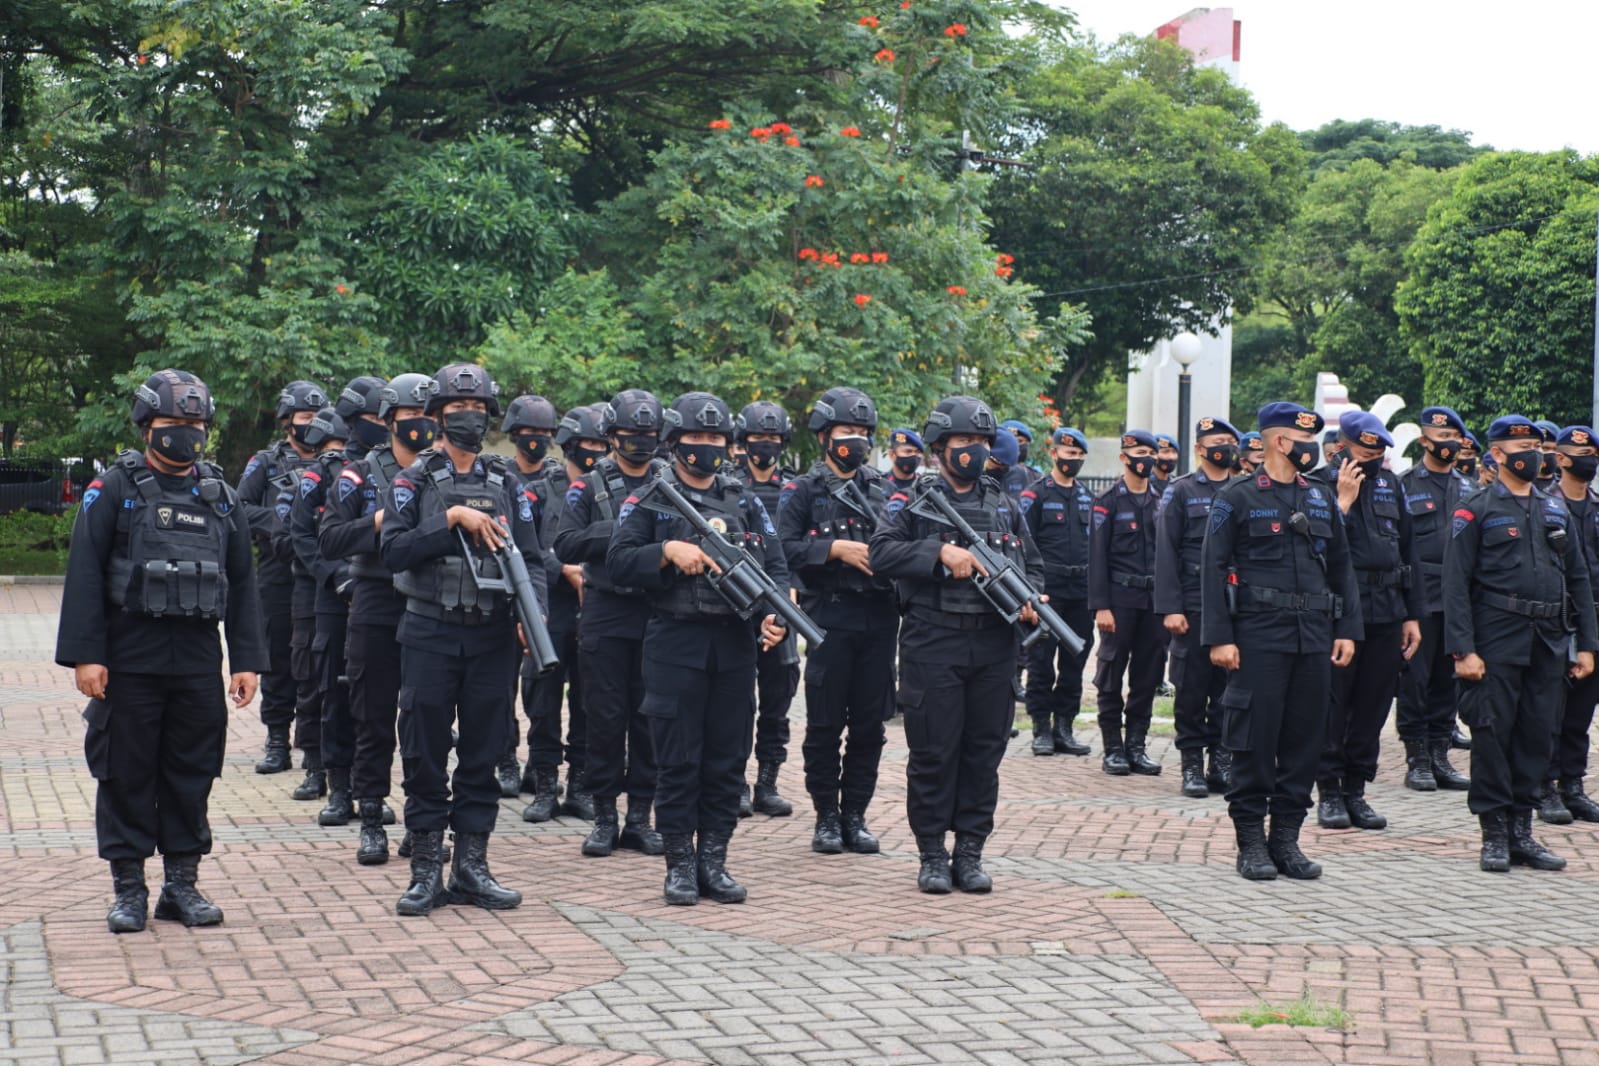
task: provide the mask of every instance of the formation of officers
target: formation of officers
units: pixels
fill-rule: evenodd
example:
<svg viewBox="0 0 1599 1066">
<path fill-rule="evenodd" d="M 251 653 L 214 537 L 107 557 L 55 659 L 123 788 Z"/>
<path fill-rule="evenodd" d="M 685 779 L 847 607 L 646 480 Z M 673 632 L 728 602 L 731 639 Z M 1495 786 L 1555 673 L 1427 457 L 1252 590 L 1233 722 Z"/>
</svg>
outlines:
<svg viewBox="0 0 1599 1066">
<path fill-rule="evenodd" d="M 320 825 L 359 824 L 357 862 L 387 863 L 393 754 L 400 753 L 409 880 L 396 911 L 421 916 L 446 903 L 511 909 L 522 899 L 490 872 L 487 850 L 502 798 L 528 794 L 527 822 L 571 816 L 593 822 L 580 852 L 602 858 L 621 848 L 664 857 L 666 903 L 742 902 L 747 892 L 728 870 L 728 848 L 740 816 L 792 814 L 778 787 L 792 699 L 805 684 L 804 776 L 819 854 L 878 851 L 868 819 L 889 717 L 905 716 L 908 807 L 924 893 L 991 890 L 982 860 L 1017 698 L 1026 701 L 1035 756 L 1090 753 L 1073 731 L 1089 654 L 1094 663 L 1103 772 L 1160 775 L 1146 745 L 1155 695 L 1170 672 L 1183 795 L 1226 794 L 1244 878 L 1319 877 L 1298 839 L 1310 808 L 1324 828 L 1384 828 L 1364 791 L 1377 772 L 1379 738 L 1395 696 L 1411 789 L 1464 789 L 1481 823 L 1484 870 L 1565 865 L 1532 836 L 1531 822 L 1599 821 L 1582 785 L 1596 700 L 1594 574 L 1599 571 L 1599 447 L 1590 428 L 1499 418 L 1482 448 L 1450 409 L 1422 412 L 1422 461 L 1400 477 L 1385 465 L 1393 440 L 1376 417 L 1351 411 L 1321 444 L 1322 417 L 1290 402 L 1266 405 L 1252 434 L 1209 416 L 1194 425 L 1196 470 L 1177 478 L 1177 441 L 1134 430 L 1120 437 L 1121 476 L 1097 496 L 1079 478 L 1089 440 L 1071 427 L 1048 436 L 1046 474 L 1029 466 L 1033 432 L 966 395 L 940 401 L 921 430 L 893 429 L 880 441 L 875 404 L 857 388 L 831 388 L 815 401 L 804 427 L 821 457 L 803 474 L 781 467 L 796 432 L 781 406 L 758 400 L 736 415 L 715 395 L 691 391 L 666 404 L 642 389 L 562 413 L 534 394 L 504 404 L 484 369 L 466 362 L 390 380 L 358 376 L 335 397 L 303 380 L 282 389 L 276 414 L 284 436 L 252 457 L 235 487 L 203 457 L 216 404 L 203 381 L 176 369 L 150 376 L 131 404 L 144 450 L 124 452 L 86 491 L 71 547 L 56 657 L 87 697 L 85 754 L 95 779 L 98 848 L 113 870 L 112 932 L 143 930 L 149 910 L 144 861 L 159 851 L 165 874 L 155 917 L 207 926 L 223 915 L 197 888 L 211 783 L 221 770 L 228 699 L 243 707 L 259 687 L 266 742 L 257 773 L 284 773 L 302 751 L 295 799 L 321 802 Z M 482 451 L 495 423 L 515 447 L 509 460 Z M 528 763 L 518 765 L 517 692 L 528 722 Z M 1451 746 L 1470 746 L 1470 781 L 1450 764 Z M 231 673 L 223 688 L 220 622 Z M 884 445 L 888 472 L 867 462 Z"/>
</svg>

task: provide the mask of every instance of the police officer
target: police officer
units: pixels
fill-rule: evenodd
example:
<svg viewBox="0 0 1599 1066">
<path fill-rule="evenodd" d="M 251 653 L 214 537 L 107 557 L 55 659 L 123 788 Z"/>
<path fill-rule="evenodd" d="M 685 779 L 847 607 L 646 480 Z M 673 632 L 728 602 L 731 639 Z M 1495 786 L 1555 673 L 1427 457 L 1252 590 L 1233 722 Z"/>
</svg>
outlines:
<svg viewBox="0 0 1599 1066">
<path fill-rule="evenodd" d="M 889 436 L 889 451 L 890 467 L 887 473 L 886 490 L 890 493 L 909 491 L 915 484 L 924 459 L 925 445 L 921 437 L 914 429 L 902 427 L 891 430 Z"/>
<path fill-rule="evenodd" d="M 783 647 L 758 655 L 757 682 L 757 710 L 754 754 L 757 765 L 757 779 L 753 796 L 747 783 L 742 792 L 739 815 L 746 818 L 754 811 L 777 817 L 791 815 L 793 805 L 778 792 L 777 778 L 780 766 L 786 761 L 790 732 L 788 713 L 800 681 L 797 645 L 791 638 Z M 745 458 L 732 472 L 760 499 L 769 516 L 777 515 L 781 490 L 796 474 L 779 463 L 793 436 L 790 418 L 781 406 L 770 401 L 755 401 L 745 407 L 735 421 L 735 439 L 744 446 Z"/>
<path fill-rule="evenodd" d="M 1240 440 L 1240 460 L 1238 472 L 1242 475 L 1252 475 L 1264 460 L 1265 451 L 1262 435 L 1257 431 L 1249 431 L 1244 433 Z"/>
<path fill-rule="evenodd" d="M 1590 742 L 1589 734 L 1599 693 L 1599 671 L 1580 679 L 1566 681 L 1564 705 L 1555 737 L 1554 747 L 1539 798 L 1539 818 L 1549 824 L 1568 824 L 1575 818 L 1587 822 L 1599 822 L 1599 805 L 1585 793 L 1583 783 L 1587 767 Z M 1579 540 L 1591 587 L 1599 582 L 1599 495 L 1591 488 L 1599 465 L 1599 440 L 1590 426 L 1576 425 L 1563 428 L 1557 438 L 1557 461 L 1560 471 L 1558 499 L 1564 502 L 1571 516 L 1567 535 Z"/>
<path fill-rule="evenodd" d="M 1296 404 L 1279 402 L 1263 406 L 1258 417 L 1266 459 L 1253 476 L 1233 479 L 1214 496 L 1203 553 L 1201 638 L 1215 665 L 1233 671 L 1223 695 L 1222 743 L 1233 752 L 1232 786 L 1227 795 L 1238 846 L 1237 871 L 1248 880 L 1317 878 L 1322 868 L 1304 856 L 1297 844 L 1325 737 L 1331 666 L 1347 666 L 1362 635 L 1359 601 L 1343 524 L 1330 491 L 1303 476 L 1317 465 L 1322 417 Z M 1264 824 L 1270 814 L 1269 843 Z"/>
<path fill-rule="evenodd" d="M 1559 428 L 1552 420 L 1540 419 L 1534 423 L 1540 435 L 1541 466 L 1536 483 L 1544 491 L 1553 494 L 1559 474 L 1556 456 L 1556 448 Z"/>
<path fill-rule="evenodd" d="M 1446 643 L 1460 681 L 1460 718 L 1473 730 L 1469 808 L 1478 815 L 1482 829 L 1481 869 L 1506 872 L 1513 862 L 1547 870 L 1563 869 L 1566 860 L 1545 849 L 1531 834 L 1531 817 L 1550 758 L 1563 703 L 1562 676 L 1581 681 L 1592 673 L 1599 642 L 1588 570 L 1567 503 L 1534 487 L 1542 466 L 1538 428 L 1524 417 L 1511 415 L 1493 422 L 1487 440 L 1500 468 L 1499 482 L 1466 498 L 1452 511 L 1451 536 L 1444 572 Z"/>
<path fill-rule="evenodd" d="M 1154 610 L 1170 635 L 1176 743 L 1181 759 L 1181 794 L 1197 799 L 1226 790 L 1231 754 L 1221 744 L 1221 709 L 1219 701 L 1226 684 L 1226 672 L 1212 663 L 1201 639 L 1201 582 L 1202 550 L 1212 502 L 1217 492 L 1229 481 L 1238 458 L 1239 431 L 1223 419 L 1205 415 L 1196 422 L 1194 433 L 1197 469 L 1174 480 L 1159 505 L 1155 559 Z M 1209 770 L 1204 759 L 1209 750 Z"/>
<path fill-rule="evenodd" d="M 1478 478 L 1478 472 L 1482 450 L 1480 441 L 1474 432 L 1467 430 L 1461 442 L 1461 448 L 1455 465 L 1458 472 L 1470 482 L 1475 483 Z"/>
<path fill-rule="evenodd" d="M 478 588 L 477 574 L 498 578 L 504 570 L 491 553 L 502 549 L 522 552 L 542 611 L 548 602 L 539 536 L 531 501 L 520 491 L 502 461 L 480 455 L 491 417 L 501 414 L 495 386 L 487 372 L 472 363 L 446 365 L 435 374 L 423 412 L 438 417 L 443 438 L 392 481 L 384 502 L 379 551 L 407 602 L 397 631 L 402 650 L 398 729 L 404 776 L 406 828 L 412 833 L 411 883 L 396 906 L 401 915 L 424 915 L 443 902 L 468 903 L 487 909 L 509 909 L 521 903 L 521 893 L 500 886 L 487 867 L 487 843 L 497 818 L 499 790 L 494 770 L 505 749 L 512 716 L 510 702 L 518 652 L 515 617 L 506 594 Z M 443 830 L 453 829 L 456 843 L 449 890 L 441 882 Z M 446 776 L 452 725 L 458 725 L 457 764 L 452 780 Z"/>
<path fill-rule="evenodd" d="M 1163 495 L 1168 487 L 1179 464 L 1180 452 L 1176 438 L 1168 434 L 1160 433 L 1154 435 L 1156 443 L 1156 457 L 1153 481 L 1156 491 Z"/>
<path fill-rule="evenodd" d="M 1376 778 L 1381 734 L 1396 694 L 1400 674 L 1421 643 L 1420 617 L 1426 612 L 1416 572 L 1415 543 L 1409 515 L 1402 505 L 1398 477 L 1382 465 L 1393 440 L 1380 418 L 1367 412 L 1349 411 L 1339 418 L 1340 451 L 1332 462 L 1316 474 L 1336 497 L 1344 519 L 1352 565 L 1359 588 L 1364 635 L 1350 664 L 1333 670 L 1326 743 L 1318 769 L 1318 824 L 1324 828 L 1383 829 L 1388 821 L 1372 809 L 1364 796 L 1365 785 Z"/>
<path fill-rule="evenodd" d="M 1093 643 L 1092 617 L 1087 606 L 1087 581 L 1093 493 L 1077 479 L 1089 449 L 1086 436 L 1078 429 L 1061 426 L 1050 435 L 1052 470 L 1020 493 L 1019 508 L 1044 565 L 1046 595 L 1063 620 L 1084 640 L 1083 651 L 1075 655 L 1046 634 L 1028 647 L 1025 704 L 1033 725 L 1032 755 L 1045 756 L 1061 753 L 1085 757 L 1091 749 L 1076 738 L 1073 725 L 1081 704 L 1083 671 Z"/>
<path fill-rule="evenodd" d="M 215 409 L 206 384 L 187 372 L 167 369 L 150 376 L 136 391 L 131 413 L 146 450 L 125 452 L 85 490 L 71 540 L 55 658 L 74 671 L 76 688 L 87 697 L 85 755 L 97 783 L 96 826 L 99 854 L 111 864 L 115 898 L 106 920 L 112 933 L 143 931 L 148 915 L 144 860 L 160 850 L 166 878 L 154 917 L 190 926 L 220 924 L 224 915 L 195 888 L 200 857 L 212 849 L 206 810 L 213 780 L 221 774 L 228 712 L 220 672 L 223 661 L 216 623 L 225 623 L 231 672 L 225 693 L 240 708 L 254 698 L 258 671 L 267 665 L 247 520 L 219 468 L 200 460 Z"/>
<path fill-rule="evenodd" d="M 1431 406 L 1420 413 L 1422 460 L 1404 473 L 1400 479 L 1404 505 L 1412 524 L 1424 613 L 1420 620 L 1422 644 L 1407 664 L 1401 680 L 1396 717 L 1397 732 L 1407 751 L 1406 786 L 1414 790 L 1467 789 L 1470 781 L 1449 762 L 1450 739 L 1455 727 L 1455 689 L 1452 663 L 1444 646 L 1443 562 L 1450 535 L 1449 517 L 1472 487 L 1455 468 L 1466 429 L 1459 415 L 1447 407 Z"/>
<path fill-rule="evenodd" d="M 1026 487 L 1027 479 L 1023 477 L 1013 477 L 1018 465 L 1019 453 L 1019 445 L 1015 436 L 1003 428 L 996 435 L 994 447 L 990 451 L 984 473 L 989 477 L 999 482 L 1006 491 L 1014 497 L 1019 496 L 1021 489 Z"/>
<path fill-rule="evenodd" d="M 602 411 L 599 428 L 613 444 L 613 454 L 596 462 L 592 472 L 570 483 L 557 527 L 554 548 L 561 563 L 583 565 L 583 608 L 579 625 L 579 654 L 588 730 L 586 782 L 594 801 L 594 827 L 581 846 L 584 856 L 606 857 L 618 846 L 656 855 L 665 853 L 660 835 L 650 827 L 650 807 L 655 794 L 656 774 L 649 724 L 639 712 L 644 693 L 642 673 L 643 637 L 650 610 L 642 589 L 613 580 L 606 563 L 606 554 L 622 503 L 658 474 L 653 461 L 662 442 L 663 414 L 659 399 L 645 390 L 629 389 L 617 394 Z M 628 798 L 626 820 L 619 832 L 616 800 L 625 787 Z"/>
<path fill-rule="evenodd" d="M 349 569 L 346 560 L 323 555 L 318 540 L 321 523 L 338 476 L 350 460 L 365 457 L 372 442 L 384 443 L 388 429 L 378 417 L 384 379 L 359 375 L 346 386 L 332 409 L 337 427 L 322 422 L 320 414 L 308 432 L 307 441 L 321 447 L 324 437 L 343 437 L 343 448 L 321 450 L 315 462 L 301 471 L 298 493 L 291 503 L 289 524 L 291 545 L 297 561 L 315 584 L 312 657 L 321 693 L 320 749 L 329 783 L 327 803 L 317 818 L 322 826 L 344 826 L 355 814 L 351 783 L 355 739 L 345 661 L 348 620 Z"/>
<path fill-rule="evenodd" d="M 820 647 L 809 649 L 805 672 L 806 733 L 803 748 L 806 783 L 816 814 L 811 850 L 822 854 L 878 852 L 879 843 L 866 824 L 866 810 L 875 793 L 885 735 L 884 722 L 892 707 L 894 645 L 899 619 L 891 582 L 873 574 L 868 561 L 870 537 L 885 523 L 889 480 L 867 463 L 879 414 L 868 395 L 848 386 L 828 389 L 814 404 L 806 423 L 822 454 L 808 472 L 785 483 L 779 500 L 778 521 L 781 542 L 801 607 L 831 635 Z"/>
<path fill-rule="evenodd" d="M 275 414 L 284 438 L 251 456 L 237 485 L 237 492 L 259 553 L 258 581 L 271 667 L 261 676 L 261 721 L 267 728 L 266 748 L 255 772 L 265 774 L 284 772 L 291 767 L 290 731 L 296 715 L 297 693 L 291 610 L 293 582 L 290 553 L 278 554 L 271 537 L 278 521 L 275 508 L 279 494 L 296 487 L 299 470 L 313 460 L 317 450 L 304 442 L 303 435 L 312 417 L 327 401 L 320 387 L 309 381 L 292 381 L 279 392 Z M 320 769 L 320 754 L 315 745 L 305 749 L 306 770 Z"/>
<path fill-rule="evenodd" d="M 1002 482 L 1006 490 L 1015 498 L 1039 477 L 1039 471 L 1029 464 L 1031 444 L 1034 438 L 1033 432 L 1029 426 L 1017 419 L 1010 419 L 1001 423 L 1001 428 L 1014 438 L 1017 444 L 1016 458 L 1009 464 Z"/>
<path fill-rule="evenodd" d="M 751 751 L 751 692 L 756 680 L 757 644 L 768 653 L 786 634 L 775 615 L 765 614 L 757 625 L 738 615 L 711 583 L 709 574 L 718 567 L 687 520 L 667 505 L 652 505 L 656 487 L 652 482 L 626 498 L 606 560 L 616 581 L 647 590 L 653 610 L 644 639 L 644 716 L 648 718 L 658 765 L 656 808 L 666 856 L 665 902 L 677 905 L 695 904 L 702 895 L 721 903 L 743 903 L 748 893 L 726 870 L 727 847 L 737 822 L 742 777 Z M 701 391 L 679 395 L 662 415 L 675 461 L 661 479 L 670 481 L 723 538 L 744 548 L 782 590 L 790 583 L 773 524 L 759 498 L 736 478 L 723 474 L 734 429 L 732 413 L 719 398 Z"/>
<path fill-rule="evenodd" d="M 384 500 L 394 480 L 436 442 L 438 423 L 423 412 L 433 383 L 429 375 L 409 373 L 396 376 L 379 390 L 378 415 L 389 432 L 387 442 L 373 447 L 365 456 L 351 460 L 336 476 L 317 538 L 322 556 L 345 563 L 350 596 L 346 657 L 353 739 L 350 781 L 361 824 L 356 861 L 373 866 L 389 861 L 386 825 L 394 820 L 385 800 L 390 795 L 398 697 L 401 683 L 401 654 L 397 631 L 405 601 L 394 587 L 393 574 L 379 556 Z M 411 847 L 402 843 L 400 857 L 410 857 Z"/>
<path fill-rule="evenodd" d="M 592 410 L 576 408 L 569 420 L 562 418 L 548 399 L 524 394 L 509 404 L 502 427 L 516 446 L 515 471 L 525 492 L 530 495 L 546 548 L 545 566 L 550 595 L 549 634 L 562 663 L 539 677 L 530 656 L 522 660 L 520 679 L 524 711 L 529 719 L 527 770 L 518 781 L 514 745 L 498 768 L 502 795 L 513 796 L 526 789 L 535 798 L 523 811 L 524 821 L 549 822 L 560 809 L 559 768 L 564 758 L 568 765 L 566 812 L 592 819 L 592 802 L 583 783 L 587 741 L 581 682 L 577 666 L 577 632 L 582 586 L 582 566 L 562 563 L 553 554 L 553 528 L 571 483 L 582 471 L 549 455 L 550 445 L 560 442 L 569 453 L 577 450 L 574 434 L 587 433 L 591 444 L 598 431 Z M 563 697 L 569 705 L 569 718 L 564 748 L 561 729 Z"/>
<path fill-rule="evenodd" d="M 1164 632 L 1153 605 L 1156 529 L 1156 514 L 1160 491 L 1152 479 L 1156 468 L 1156 439 L 1144 430 L 1130 430 L 1122 435 L 1120 456 L 1125 474 L 1094 501 L 1088 582 L 1088 605 L 1101 636 L 1095 679 L 1099 725 L 1103 740 L 1102 769 L 1108 775 L 1159 775 L 1162 767 L 1145 752 L 1155 693 L 1164 673 Z M 1124 675 L 1128 676 L 1128 692 L 1124 703 L 1122 688 Z"/>
<path fill-rule="evenodd" d="M 1008 740 L 1015 707 L 1008 687 L 1016 656 L 1016 630 L 997 613 L 970 580 L 978 566 L 975 557 L 946 525 L 920 514 L 914 503 L 900 498 L 891 519 L 873 536 L 867 562 L 874 574 L 897 580 L 904 616 L 901 628 L 899 702 L 904 711 L 907 746 L 907 810 L 920 855 L 919 889 L 925 893 L 947 894 L 953 886 L 967 892 L 989 892 L 993 884 L 981 861 L 998 797 L 998 768 Z M 915 492 L 944 494 L 988 545 L 1023 567 L 1035 587 L 1044 582 L 1042 561 L 1028 534 L 1017 505 L 998 483 L 981 475 L 998 426 L 987 404 L 968 395 L 942 399 L 930 414 L 923 436 L 939 460 L 939 472 L 920 478 Z M 954 863 L 946 849 L 946 833 L 955 831 Z M 1027 606 L 1021 620 L 1036 625 L 1036 614 Z"/>
</svg>

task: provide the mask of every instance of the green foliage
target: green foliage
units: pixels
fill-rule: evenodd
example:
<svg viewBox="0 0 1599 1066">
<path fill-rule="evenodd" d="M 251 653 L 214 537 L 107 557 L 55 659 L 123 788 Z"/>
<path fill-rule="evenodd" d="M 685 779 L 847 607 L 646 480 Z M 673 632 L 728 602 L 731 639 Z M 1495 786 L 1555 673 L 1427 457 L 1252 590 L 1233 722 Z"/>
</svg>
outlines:
<svg viewBox="0 0 1599 1066">
<path fill-rule="evenodd" d="M 1599 208 L 1599 161 L 1567 151 L 1546 154 L 1504 153 L 1489 155 L 1463 169 L 1451 195 L 1433 209 L 1405 261 L 1410 276 L 1401 284 L 1396 302 L 1402 334 L 1421 358 L 1429 400 L 1454 406 L 1472 424 L 1480 425 L 1508 411 L 1562 423 L 1586 422 L 1590 415 L 1595 282 L 1595 218 Z"/>
<path fill-rule="evenodd" d="M 1277 1004 L 1262 1001 L 1240 1013 L 1235 1020 L 1258 1029 L 1268 1025 L 1280 1025 L 1349 1031 L 1355 1028 L 1354 1015 L 1344 1007 L 1325 1004 L 1312 994 L 1307 985 L 1298 1000 Z"/>
<path fill-rule="evenodd" d="M 1492 149 L 1471 144 L 1469 131 L 1444 130 L 1435 125 L 1411 126 L 1371 119 L 1356 121 L 1334 120 L 1314 130 L 1300 133 L 1298 138 L 1308 154 L 1311 172 L 1345 169 L 1358 160 L 1371 160 L 1383 165 L 1402 160 L 1423 168 L 1447 170 L 1467 162 Z"/>
<path fill-rule="evenodd" d="M 50 515 L 21 511 L 0 515 L 0 574 L 21 575 L 60 574 L 65 570 L 67 551 L 78 508 L 74 506 L 62 515 Z"/>
</svg>

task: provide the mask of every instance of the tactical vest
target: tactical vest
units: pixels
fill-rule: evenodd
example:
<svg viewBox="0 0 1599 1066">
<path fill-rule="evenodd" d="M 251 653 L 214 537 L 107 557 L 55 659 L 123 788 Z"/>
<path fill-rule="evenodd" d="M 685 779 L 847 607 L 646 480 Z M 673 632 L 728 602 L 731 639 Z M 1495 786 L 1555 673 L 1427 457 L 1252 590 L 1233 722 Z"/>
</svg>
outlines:
<svg viewBox="0 0 1599 1066">
<path fill-rule="evenodd" d="M 368 454 L 366 461 L 367 477 L 363 490 L 370 489 L 381 507 L 381 501 L 393 479 L 402 469 L 390 447 L 383 446 Z M 358 553 L 349 560 L 349 572 L 352 578 L 389 582 L 394 575 L 383 563 L 377 551 Z"/>
<path fill-rule="evenodd" d="M 476 573 L 493 580 L 502 574 L 496 557 L 473 546 L 469 557 L 458 553 L 439 557 L 394 575 L 394 588 L 407 598 L 406 610 L 418 615 L 459 624 L 479 625 L 504 618 L 508 599 L 503 593 L 479 590 L 475 577 Z M 504 465 L 485 459 L 487 474 L 482 483 L 459 483 L 449 458 L 430 450 L 422 460 L 426 477 L 418 489 L 415 505 L 419 508 L 419 522 L 446 512 L 451 506 L 462 505 L 494 517 L 504 525 L 508 520 L 502 509 L 506 480 Z"/>
<path fill-rule="evenodd" d="M 1026 560 L 1021 538 L 1010 529 L 1016 504 L 997 482 L 984 476 L 973 490 L 965 494 L 947 493 L 948 498 L 989 547 L 1008 558 L 1019 568 L 1025 570 Z M 901 600 L 906 608 L 919 608 L 958 615 L 990 615 L 997 619 L 992 606 L 970 579 L 945 578 L 933 581 L 919 580 L 902 582 Z M 968 547 L 963 535 L 936 521 L 918 516 L 918 531 L 924 540 L 931 537 L 942 543 Z M 939 490 L 940 474 L 926 474 L 919 479 L 916 495 Z"/>
<path fill-rule="evenodd" d="M 613 458 L 607 457 L 600 460 L 586 479 L 593 485 L 594 521 L 615 521 L 622 503 L 634 492 L 628 486 L 620 467 Z M 583 567 L 584 583 L 605 592 L 623 596 L 642 597 L 645 593 L 641 588 L 617 585 L 612 579 L 606 567 L 584 562 Z M 669 467 L 663 460 L 652 460 L 652 466 L 658 476 Z"/>
<path fill-rule="evenodd" d="M 758 566 L 764 567 L 767 547 L 764 532 L 752 529 L 748 514 L 747 489 L 736 477 L 717 475 L 715 487 L 721 494 L 695 489 L 681 482 L 673 471 L 661 475 L 668 478 L 724 539 L 745 549 Z M 656 611 L 673 618 L 690 619 L 700 616 L 733 617 L 736 613 L 711 583 L 708 575 L 686 575 L 675 571 L 666 591 L 651 596 Z M 700 544 L 704 539 L 693 530 L 685 519 L 673 517 L 665 538 Z"/>
<path fill-rule="evenodd" d="M 108 598 L 126 611 L 157 617 L 181 617 L 220 621 L 225 615 L 227 590 L 226 563 L 229 514 L 238 500 L 222 479 L 220 470 L 207 462 L 195 464 L 196 483 L 182 490 L 166 490 L 141 454 L 129 450 L 118 457 L 115 468 L 124 472 L 138 496 L 127 499 L 118 515 L 116 536 L 107 577 Z"/>
<path fill-rule="evenodd" d="M 308 464 L 306 468 L 318 468 L 318 490 L 322 494 L 324 502 L 317 506 L 317 523 L 320 524 L 320 518 L 325 508 L 326 493 L 350 460 L 341 449 L 320 453 Z M 295 577 L 303 579 L 313 576 L 296 554 L 291 561 L 291 569 Z M 291 509 L 293 496 L 304 493 L 303 485 L 296 483 L 291 493 Z M 302 469 L 297 480 L 303 480 L 306 471 Z"/>
<path fill-rule="evenodd" d="M 869 544 L 872 535 L 885 520 L 886 495 L 883 478 L 868 473 L 863 466 L 853 479 L 840 479 L 821 461 L 811 471 L 819 489 L 812 497 L 806 535 L 808 540 L 843 540 Z M 855 567 L 840 563 L 807 580 L 807 591 L 836 598 L 840 593 L 859 594 L 888 591 L 893 587 L 886 579 L 870 577 Z M 844 500 L 833 494 L 842 487 Z"/>
</svg>

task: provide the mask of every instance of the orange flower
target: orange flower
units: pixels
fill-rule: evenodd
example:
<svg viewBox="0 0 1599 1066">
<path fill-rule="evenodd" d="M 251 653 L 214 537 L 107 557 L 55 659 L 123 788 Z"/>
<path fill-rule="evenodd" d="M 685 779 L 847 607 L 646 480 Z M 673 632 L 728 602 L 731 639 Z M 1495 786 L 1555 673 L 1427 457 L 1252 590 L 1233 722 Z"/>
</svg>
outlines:
<svg viewBox="0 0 1599 1066">
<path fill-rule="evenodd" d="M 1014 256 L 1003 253 L 996 256 L 996 260 L 999 264 L 1008 266 L 1014 264 L 1015 260 Z"/>
<path fill-rule="evenodd" d="M 771 133 L 782 135 L 787 135 L 792 133 L 792 127 L 785 123 L 781 122 L 776 122 L 771 124 L 768 128 Z"/>
<path fill-rule="evenodd" d="M 912 5 L 910 0 L 902 0 L 899 6 L 901 10 L 909 9 Z"/>
<path fill-rule="evenodd" d="M 850 262 L 853 264 L 864 264 L 870 262 L 870 256 L 865 253 L 858 252 L 850 254 Z"/>
<path fill-rule="evenodd" d="M 800 147 L 801 143 L 798 137 L 794 136 L 789 136 L 784 139 L 784 145 L 791 147 Z"/>
<path fill-rule="evenodd" d="M 843 128 L 839 131 L 841 135 L 848 137 L 853 137 L 857 138 L 861 136 L 861 131 L 856 126 L 849 126 Z"/>
<path fill-rule="evenodd" d="M 839 253 L 826 253 L 821 256 L 821 262 L 827 265 L 837 267 L 841 266 Z"/>
<path fill-rule="evenodd" d="M 750 133 L 751 137 L 764 141 L 771 136 L 772 130 L 767 127 L 756 127 L 751 129 Z"/>
<path fill-rule="evenodd" d="M 996 268 L 995 273 L 998 276 L 1002 278 L 1009 278 L 1014 272 L 1013 268 L 1008 266 L 1001 266 Z"/>
<path fill-rule="evenodd" d="M 885 64 L 890 64 L 894 62 L 896 58 L 895 52 L 892 49 L 884 48 L 875 53 L 874 58 L 877 62 Z"/>
<path fill-rule="evenodd" d="M 888 253 L 882 252 L 875 252 L 871 254 L 871 262 L 875 264 L 885 264 L 889 261 L 889 257 Z"/>
<path fill-rule="evenodd" d="M 819 254 L 814 248 L 806 247 L 799 250 L 798 257 L 801 260 L 818 260 Z"/>
<path fill-rule="evenodd" d="M 858 25 L 874 29 L 878 28 L 880 24 L 879 17 L 869 15 L 863 17 L 858 20 Z"/>
<path fill-rule="evenodd" d="M 945 28 L 944 33 L 947 37 L 953 38 L 966 36 L 968 32 L 968 28 L 965 24 L 956 22 L 950 25 Z"/>
<path fill-rule="evenodd" d="M 946 291 L 950 294 L 956 296 L 962 296 L 967 295 L 967 289 L 961 286 L 955 285 L 950 285 Z"/>
<path fill-rule="evenodd" d="M 148 61 L 148 57 L 143 54 L 136 55 L 136 63 L 139 65 L 146 65 Z"/>
<path fill-rule="evenodd" d="M 727 119 L 714 119 L 709 124 L 709 128 L 713 130 L 726 130 L 731 128 L 731 122 Z"/>
<path fill-rule="evenodd" d="M 871 295 L 863 294 L 856 294 L 853 299 L 857 306 L 863 307 L 870 303 L 872 299 Z"/>
<path fill-rule="evenodd" d="M 335 286 L 335 290 L 338 294 L 343 295 L 347 294 L 349 291 L 348 287 L 341 283 Z"/>
<path fill-rule="evenodd" d="M 806 177 L 804 183 L 806 187 L 815 188 L 819 188 L 825 185 L 824 179 L 818 175 L 813 174 Z"/>
</svg>

